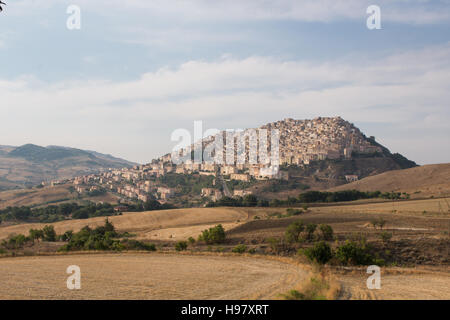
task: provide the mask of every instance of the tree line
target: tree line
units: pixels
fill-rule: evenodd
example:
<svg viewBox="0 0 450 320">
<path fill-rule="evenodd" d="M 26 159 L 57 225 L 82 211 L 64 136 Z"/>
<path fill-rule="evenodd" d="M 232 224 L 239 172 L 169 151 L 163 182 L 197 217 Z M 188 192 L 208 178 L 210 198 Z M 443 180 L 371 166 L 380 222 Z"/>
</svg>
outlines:
<svg viewBox="0 0 450 320">
<path fill-rule="evenodd" d="M 216 201 L 211 201 L 205 206 L 210 207 L 219 207 L 223 206 L 234 207 L 271 207 L 290 206 L 298 204 L 313 203 L 327 203 L 351 201 L 366 199 L 372 199 L 377 198 L 394 200 L 409 199 L 410 195 L 406 193 L 394 192 L 385 192 L 383 193 L 379 191 L 370 192 L 366 192 L 355 190 L 345 190 L 343 191 L 330 192 L 314 191 L 309 191 L 302 193 L 297 197 L 290 197 L 286 200 L 273 199 L 269 201 L 264 199 L 260 199 L 254 195 L 247 195 L 243 197 L 224 197 Z"/>
</svg>

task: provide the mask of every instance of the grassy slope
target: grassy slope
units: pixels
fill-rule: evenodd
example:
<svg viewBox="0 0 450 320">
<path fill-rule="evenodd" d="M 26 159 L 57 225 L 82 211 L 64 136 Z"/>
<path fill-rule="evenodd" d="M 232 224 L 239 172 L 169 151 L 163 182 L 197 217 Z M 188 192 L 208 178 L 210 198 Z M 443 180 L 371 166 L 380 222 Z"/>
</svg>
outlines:
<svg viewBox="0 0 450 320">
<path fill-rule="evenodd" d="M 335 191 L 353 189 L 364 191 L 374 191 L 379 190 L 385 192 L 393 191 L 410 193 L 412 197 L 442 196 L 446 196 L 450 195 L 450 163 L 442 164 L 427 165 L 408 169 L 391 171 L 365 178 L 359 181 L 332 188 L 330 191 Z"/>
</svg>

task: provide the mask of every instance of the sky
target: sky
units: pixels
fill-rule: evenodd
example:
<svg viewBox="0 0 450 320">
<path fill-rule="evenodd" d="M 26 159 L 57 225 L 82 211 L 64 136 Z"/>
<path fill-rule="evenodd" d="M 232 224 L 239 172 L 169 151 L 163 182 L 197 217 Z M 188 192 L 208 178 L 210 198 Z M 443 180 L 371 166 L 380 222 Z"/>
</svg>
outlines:
<svg viewBox="0 0 450 320">
<path fill-rule="evenodd" d="M 420 164 L 450 162 L 450 0 L 183 0 L 4 0 L 7 4 L 0 16 L 0 145 L 22 145 L 28 143 L 67 146 L 106 153 L 144 164 L 170 151 L 179 142 L 170 140 L 173 130 L 184 128 L 193 132 L 194 121 L 203 121 L 203 128 L 231 129 L 250 128 L 286 118 L 304 119 L 339 116 L 359 127 L 367 136 L 375 136 L 378 142 Z M 370 15 L 366 9 L 372 4 L 380 7 L 381 29 L 369 29 L 366 22 Z M 69 29 L 66 22 L 73 14 L 66 11 L 71 4 L 80 8 L 80 29 Z"/>
</svg>

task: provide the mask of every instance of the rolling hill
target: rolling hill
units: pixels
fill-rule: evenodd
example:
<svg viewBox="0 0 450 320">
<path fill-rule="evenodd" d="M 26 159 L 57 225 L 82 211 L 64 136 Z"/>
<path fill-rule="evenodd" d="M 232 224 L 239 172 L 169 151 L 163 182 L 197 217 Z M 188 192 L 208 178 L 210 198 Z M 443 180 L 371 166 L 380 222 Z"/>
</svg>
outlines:
<svg viewBox="0 0 450 320">
<path fill-rule="evenodd" d="M 57 179 L 63 179 L 91 173 L 96 173 L 109 168 L 115 168 L 132 167 L 134 163 L 108 155 L 103 154 L 93 151 L 89 151 L 72 148 L 56 146 L 52 146 L 44 147 L 31 144 L 27 144 L 19 147 L 7 146 L 0 146 L 0 190 L 5 190 L 25 187 L 38 184 L 43 181 L 47 181 Z"/>
<path fill-rule="evenodd" d="M 374 191 L 378 190 L 384 192 L 389 192 L 393 191 L 410 193 L 412 198 L 417 198 L 433 196 L 446 196 L 450 195 L 450 163 L 445 164 L 440 164 L 426 165 L 407 169 L 390 171 L 364 178 L 364 179 L 329 189 L 332 191 L 336 191 L 352 189 L 363 191 Z"/>
</svg>

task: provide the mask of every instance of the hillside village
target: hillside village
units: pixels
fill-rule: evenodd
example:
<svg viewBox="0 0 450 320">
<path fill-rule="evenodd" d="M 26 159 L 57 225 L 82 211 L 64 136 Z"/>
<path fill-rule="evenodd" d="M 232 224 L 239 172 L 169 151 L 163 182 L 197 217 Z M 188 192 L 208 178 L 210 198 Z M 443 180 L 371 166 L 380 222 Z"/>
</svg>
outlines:
<svg viewBox="0 0 450 320">
<path fill-rule="evenodd" d="M 245 185 L 254 181 L 271 180 L 275 179 L 287 181 L 291 178 L 285 168 L 290 165 L 301 166 L 307 166 L 313 161 L 329 159 L 350 159 L 356 154 L 374 154 L 382 152 L 382 148 L 374 143 L 374 137 L 367 138 L 352 124 L 339 117 L 327 118 L 320 117 L 312 120 L 301 120 L 287 119 L 264 125 L 256 130 L 265 129 L 269 132 L 275 129 L 279 130 L 279 155 L 280 165 L 275 168 L 265 164 L 247 162 L 222 165 L 208 162 L 196 163 L 189 161 L 179 164 L 172 163 L 172 154 L 167 154 L 144 165 L 138 165 L 131 168 L 115 169 L 100 173 L 77 177 L 69 181 L 78 193 L 94 192 L 102 190 L 115 193 L 124 199 L 135 200 L 146 202 L 152 198 L 164 204 L 177 195 L 176 185 L 169 186 L 163 182 L 170 178 L 175 180 L 177 175 L 191 175 L 196 176 L 203 187 L 197 191 L 199 196 L 215 201 L 225 196 L 243 196 L 252 193 L 244 188 L 228 191 L 224 181 L 237 181 Z M 358 175 L 349 175 L 344 177 L 348 182 L 358 180 Z M 247 161 L 251 156 L 246 149 Z"/>
</svg>

